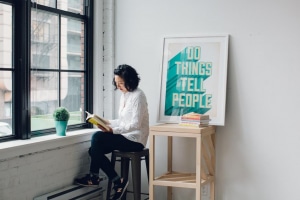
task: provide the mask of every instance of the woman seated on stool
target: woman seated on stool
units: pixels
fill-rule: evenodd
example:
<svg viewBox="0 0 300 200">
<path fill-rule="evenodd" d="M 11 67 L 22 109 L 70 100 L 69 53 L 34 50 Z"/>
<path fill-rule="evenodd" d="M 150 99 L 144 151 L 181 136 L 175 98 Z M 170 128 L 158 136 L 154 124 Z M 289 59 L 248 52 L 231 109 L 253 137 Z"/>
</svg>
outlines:
<svg viewBox="0 0 300 200">
<path fill-rule="evenodd" d="M 119 89 L 122 93 L 120 100 L 119 114 L 119 118 L 114 120 L 108 120 L 107 123 L 111 129 L 107 132 L 103 127 L 99 126 L 97 127 L 102 130 L 94 133 L 91 139 L 91 146 L 89 150 L 89 154 L 91 158 L 90 173 L 83 178 L 75 179 L 76 183 L 81 185 L 98 187 L 100 181 L 99 176 L 99 169 L 102 169 L 103 171 L 114 184 L 115 193 L 113 199 L 121 199 L 128 185 L 128 181 L 118 175 L 112 165 L 110 161 L 105 155 L 115 150 L 130 152 L 140 151 L 144 149 L 149 135 L 149 116 L 146 96 L 142 90 L 138 88 L 140 79 L 138 74 L 135 69 L 128 65 L 119 65 L 114 71 L 114 76 L 113 85 L 115 86 L 115 90 Z"/>
</svg>

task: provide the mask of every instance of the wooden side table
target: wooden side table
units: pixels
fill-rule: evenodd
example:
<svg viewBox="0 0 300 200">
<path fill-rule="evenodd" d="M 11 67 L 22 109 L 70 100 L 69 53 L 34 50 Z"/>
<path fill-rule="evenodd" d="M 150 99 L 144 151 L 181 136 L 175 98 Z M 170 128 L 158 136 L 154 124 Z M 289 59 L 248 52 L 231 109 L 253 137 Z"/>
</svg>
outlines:
<svg viewBox="0 0 300 200">
<path fill-rule="evenodd" d="M 150 129 L 149 140 L 150 160 L 149 183 L 149 199 L 154 200 L 154 186 L 163 186 L 168 187 L 168 200 L 172 200 L 172 187 L 189 188 L 194 188 L 196 192 L 196 200 L 201 200 L 201 186 L 206 184 L 210 184 L 210 200 L 214 200 L 214 185 L 215 163 L 215 127 L 211 126 L 198 128 L 199 127 L 188 127 L 180 126 L 177 124 L 161 124 L 159 125 L 151 126 Z M 194 138 L 196 141 L 196 173 L 188 173 L 174 172 L 172 169 L 172 152 L 173 146 L 172 141 L 172 137 L 183 137 Z M 168 153 L 167 166 L 167 172 L 155 178 L 155 136 L 168 136 L 168 144 L 167 149 Z"/>
</svg>

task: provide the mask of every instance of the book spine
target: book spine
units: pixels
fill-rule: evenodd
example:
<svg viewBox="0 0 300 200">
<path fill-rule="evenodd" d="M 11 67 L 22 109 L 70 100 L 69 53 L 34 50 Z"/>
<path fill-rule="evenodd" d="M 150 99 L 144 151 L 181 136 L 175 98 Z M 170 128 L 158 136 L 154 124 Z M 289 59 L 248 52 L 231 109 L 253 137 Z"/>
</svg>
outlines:
<svg viewBox="0 0 300 200">
<path fill-rule="evenodd" d="M 182 126 L 189 126 L 194 127 L 198 127 L 201 125 L 198 123 L 190 123 L 184 122 L 180 122 L 179 125 Z"/>
<path fill-rule="evenodd" d="M 209 117 L 190 117 L 186 116 L 185 118 L 185 116 L 181 116 L 181 119 L 184 120 L 209 120 Z"/>
</svg>

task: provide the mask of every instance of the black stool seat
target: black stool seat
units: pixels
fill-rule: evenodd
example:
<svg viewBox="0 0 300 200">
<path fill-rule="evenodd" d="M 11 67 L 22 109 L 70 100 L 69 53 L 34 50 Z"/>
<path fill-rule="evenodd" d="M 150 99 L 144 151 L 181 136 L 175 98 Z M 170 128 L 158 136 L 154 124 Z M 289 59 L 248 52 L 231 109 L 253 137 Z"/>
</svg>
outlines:
<svg viewBox="0 0 300 200">
<path fill-rule="evenodd" d="M 117 161 L 121 161 L 121 177 L 122 177 L 128 180 L 129 168 L 129 164 L 131 160 L 132 175 L 133 191 L 134 196 L 134 200 L 140 200 L 141 198 L 141 161 L 145 159 L 147 174 L 148 180 L 149 182 L 149 149 L 145 147 L 142 151 L 136 152 L 124 152 L 116 150 L 113 151 L 111 157 L 111 162 L 114 168 L 115 166 L 115 162 Z M 112 186 L 112 181 L 109 180 L 108 185 L 107 191 L 107 195 L 106 199 L 109 200 Z M 126 200 L 126 192 L 122 198 L 122 200 Z M 117 157 L 121 158 L 120 160 L 116 160 Z"/>
</svg>

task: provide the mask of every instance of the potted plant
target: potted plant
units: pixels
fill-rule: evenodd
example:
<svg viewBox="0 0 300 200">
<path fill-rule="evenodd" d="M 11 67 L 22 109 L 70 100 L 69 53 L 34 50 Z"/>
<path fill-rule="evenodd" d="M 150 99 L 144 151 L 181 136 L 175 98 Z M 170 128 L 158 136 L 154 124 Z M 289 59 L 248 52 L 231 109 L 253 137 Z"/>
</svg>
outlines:
<svg viewBox="0 0 300 200">
<path fill-rule="evenodd" d="M 57 135 L 62 136 L 66 136 L 66 132 L 68 121 L 70 117 L 70 114 L 68 110 L 64 107 L 59 107 L 55 109 L 53 113 L 53 117 L 55 122 L 56 131 Z"/>
</svg>

